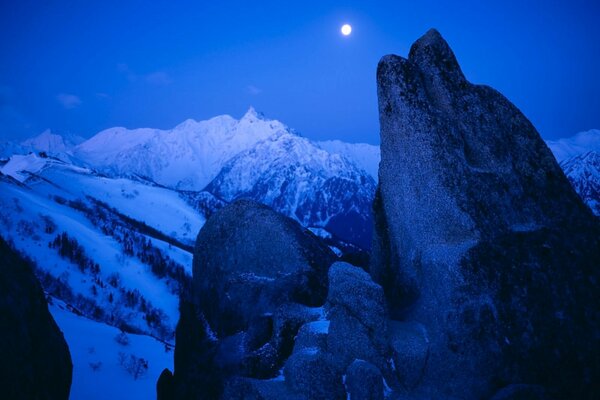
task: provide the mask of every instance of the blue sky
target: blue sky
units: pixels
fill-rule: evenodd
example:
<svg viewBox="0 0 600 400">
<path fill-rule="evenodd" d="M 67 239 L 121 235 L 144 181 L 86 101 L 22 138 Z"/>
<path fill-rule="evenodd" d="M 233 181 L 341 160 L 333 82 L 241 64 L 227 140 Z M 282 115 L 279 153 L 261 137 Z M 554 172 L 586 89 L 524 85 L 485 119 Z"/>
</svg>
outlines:
<svg viewBox="0 0 600 400">
<path fill-rule="evenodd" d="M 379 57 L 389 53 L 406 55 L 412 42 L 433 26 L 449 41 L 469 81 L 492 85 L 516 104 L 531 120 L 545 138 L 568 136 L 583 130 L 600 127 L 600 6 L 598 1 L 372 1 L 368 2 L 288 1 L 205 1 L 186 2 L 140 1 L 36 1 L 22 0 L 1 2 L 0 17 L 0 137 L 4 139 L 26 138 L 49 128 L 88 137 L 110 126 L 169 128 L 188 118 L 205 119 L 222 113 L 240 117 L 251 104 L 271 118 L 279 119 L 309 138 L 379 143 L 375 74 Z M 353 35 L 343 38 L 338 29 L 345 21 L 353 25 Z"/>
</svg>

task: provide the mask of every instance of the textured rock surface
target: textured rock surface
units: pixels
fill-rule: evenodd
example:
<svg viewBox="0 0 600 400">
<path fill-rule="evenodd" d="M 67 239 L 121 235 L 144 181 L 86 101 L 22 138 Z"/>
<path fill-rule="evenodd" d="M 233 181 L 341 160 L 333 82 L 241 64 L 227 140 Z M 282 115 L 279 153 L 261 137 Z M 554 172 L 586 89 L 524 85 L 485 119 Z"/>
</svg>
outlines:
<svg viewBox="0 0 600 400">
<path fill-rule="evenodd" d="M 335 360 L 329 354 L 321 352 L 316 349 L 306 349 L 292 354 L 286 362 L 284 370 L 285 382 L 288 387 L 294 391 L 306 396 L 310 399 L 319 400 L 329 400 L 342 399 L 346 398 L 346 393 L 343 386 L 342 375 L 343 370 L 339 369 Z"/>
<path fill-rule="evenodd" d="M 374 363 L 379 369 L 384 369 L 386 364 L 387 342 L 387 316 L 385 308 L 385 300 L 382 287 L 372 281 L 370 276 L 361 269 L 346 263 L 338 262 L 332 265 L 329 271 L 329 279 L 330 285 L 327 303 L 329 323 L 327 349 L 344 370 L 354 359 L 361 359 Z"/>
<path fill-rule="evenodd" d="M 418 323 L 414 322 L 402 322 L 392 321 L 389 328 L 390 334 L 390 346 L 396 375 L 402 389 L 407 390 L 411 390 L 418 386 L 422 379 L 426 368 L 429 355 L 429 341 L 425 327 Z"/>
<path fill-rule="evenodd" d="M 260 380 L 248 378 L 241 378 L 237 377 L 232 379 L 228 382 L 223 395 L 223 399 L 234 400 L 309 400 L 306 396 L 294 392 L 290 390 L 283 380 Z"/>
<path fill-rule="evenodd" d="M 263 386 L 259 380 L 246 378 L 272 379 L 277 376 L 294 347 L 294 340 L 301 326 L 322 317 L 328 282 L 327 271 L 335 256 L 317 237 L 302 229 L 298 223 L 253 201 L 239 200 L 214 213 L 198 234 L 193 263 L 193 288 L 190 302 L 183 300 L 180 307 L 181 316 L 177 329 L 174 376 L 171 390 L 165 378 L 161 388 L 165 394 L 172 390 L 177 399 L 209 399 L 242 395 L 245 389 L 252 398 L 277 398 L 273 393 L 283 393 L 281 384 Z"/>
<path fill-rule="evenodd" d="M 291 302 L 313 306 L 323 305 L 327 291 L 327 269 L 336 256 L 307 231 L 303 231 L 297 223 L 265 206 L 246 200 L 239 200 L 214 213 L 199 233 L 194 251 L 193 274 L 195 299 L 218 338 L 247 330 L 251 321 L 267 313 L 272 313 L 282 304 Z"/>
<path fill-rule="evenodd" d="M 430 356 L 421 382 L 413 393 L 441 398 L 490 398 L 499 388 L 515 382 L 547 385 L 559 396 L 569 393 L 583 399 L 598 391 L 600 365 L 597 343 L 599 321 L 598 294 L 600 255 L 598 222 L 577 196 L 539 135 L 523 114 L 503 96 L 487 86 L 473 85 L 466 80 L 450 48 L 437 31 L 431 30 L 412 46 L 408 59 L 392 55 L 383 57 L 378 66 L 377 77 L 381 131 L 380 181 L 375 203 L 375 235 L 371 268 L 373 279 L 383 285 L 391 311 L 396 318 L 420 322 L 426 327 L 430 341 Z"/>
<path fill-rule="evenodd" d="M 44 294 L 28 262 L 10 248 L 0 236 L 0 328 L 0 392 L 3 399 L 69 399 L 72 374 L 72 364 L 69 350 L 62 334 L 49 312 Z"/>
<path fill-rule="evenodd" d="M 345 384 L 350 400 L 383 400 L 384 396 L 383 385 L 383 378 L 380 371 L 374 365 L 362 360 L 355 360 L 348 368 L 346 372 L 346 377 Z"/>
</svg>

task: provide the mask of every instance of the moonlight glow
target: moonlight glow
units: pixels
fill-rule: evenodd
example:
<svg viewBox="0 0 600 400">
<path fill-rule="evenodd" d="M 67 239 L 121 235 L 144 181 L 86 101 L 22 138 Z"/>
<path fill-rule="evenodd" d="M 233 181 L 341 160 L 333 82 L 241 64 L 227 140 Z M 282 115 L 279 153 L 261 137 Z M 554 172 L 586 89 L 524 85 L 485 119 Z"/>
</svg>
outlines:
<svg viewBox="0 0 600 400">
<path fill-rule="evenodd" d="M 344 24 L 341 28 L 341 33 L 345 36 L 351 35 L 352 29 L 351 25 L 347 24 Z"/>
</svg>

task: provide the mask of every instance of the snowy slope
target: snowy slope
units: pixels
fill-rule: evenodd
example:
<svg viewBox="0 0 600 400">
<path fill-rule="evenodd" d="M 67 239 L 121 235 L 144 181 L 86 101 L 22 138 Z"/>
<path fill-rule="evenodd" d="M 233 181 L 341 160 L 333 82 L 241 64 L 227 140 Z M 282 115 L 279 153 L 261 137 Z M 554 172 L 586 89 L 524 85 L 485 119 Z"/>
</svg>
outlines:
<svg viewBox="0 0 600 400">
<path fill-rule="evenodd" d="M 316 145 L 332 154 L 339 154 L 353 161 L 361 168 L 370 174 L 376 182 L 378 179 L 378 169 L 380 158 L 380 151 L 379 146 L 363 143 L 348 143 L 337 140 L 331 140 L 329 141 L 324 141 L 316 142 Z"/>
<path fill-rule="evenodd" d="M 31 154 L 26 156 L 15 156 L 0 170 L 4 175 L 0 176 L 0 232 L 20 251 L 32 259 L 47 275 L 49 283 L 61 292 L 68 288 L 64 301 L 76 302 L 86 315 L 96 316 L 98 320 L 119 326 L 124 323 L 136 331 L 143 332 L 171 340 L 178 317 L 178 288 L 191 273 L 192 258 L 190 250 L 196 236 L 206 218 L 195 209 L 176 191 L 147 182 L 100 176 L 90 170 L 78 167 L 50 158 L 44 158 Z M 73 260 L 60 255 L 60 247 L 50 245 L 64 232 L 83 249 L 84 257 Z M 96 273 L 89 265 L 81 267 L 81 258 L 99 266 Z"/>
<path fill-rule="evenodd" d="M 191 245 L 206 219 L 183 200 L 178 192 L 147 182 L 101 176 L 88 169 L 82 168 L 51 158 L 43 158 L 33 154 L 24 156 L 14 155 L 0 170 L 3 174 L 11 176 L 21 182 L 25 182 L 42 196 L 59 196 L 69 200 L 84 199 L 88 196 L 108 204 L 123 214 L 136 220 L 141 221 L 170 236 Z"/>
<path fill-rule="evenodd" d="M 188 120 L 170 130 L 113 128 L 103 131 L 75 148 L 75 155 L 95 168 L 108 173 L 129 176 L 135 174 L 148 178 L 158 183 L 174 188 L 192 190 L 202 190 L 218 173 L 225 162 L 238 153 L 249 148 L 275 133 L 289 131 L 287 127 L 278 121 L 268 120 L 251 108 L 239 121 L 229 116 L 221 116 L 205 121 Z"/>
<path fill-rule="evenodd" d="M 15 248 L 33 260 L 38 267 L 58 282 L 53 283 L 67 286 L 72 293 L 68 301 L 80 296 L 79 308 L 97 306 L 104 311 L 103 319 L 115 316 L 115 323 L 121 320 L 140 331 L 164 336 L 166 340 L 171 336 L 178 318 L 178 299 L 166 282 L 159 279 L 152 274 L 149 267 L 135 257 L 124 255 L 121 244 L 115 238 L 105 234 L 77 210 L 56 202 L 27 188 L 16 186 L 6 182 L 0 182 L 0 226 L 3 237 L 13 242 Z M 84 249 L 85 255 L 99 265 L 100 272 L 95 274 L 89 270 L 82 271 L 75 262 L 59 255 L 59 250 L 48 245 L 64 231 Z M 137 304 L 126 305 L 126 292 L 135 290 L 150 305 L 165 315 L 159 332 L 145 323 L 145 311 L 139 308 Z M 118 285 L 113 286 L 109 283 L 112 276 L 118 276 Z"/>
<path fill-rule="evenodd" d="M 567 177 L 576 191 L 596 215 L 600 216 L 600 152 L 590 151 L 589 152 L 566 159 L 560 164 Z"/>
<path fill-rule="evenodd" d="M 118 329 L 77 315 L 70 311 L 64 302 L 51 298 L 50 311 L 66 339 L 73 363 L 73 375 L 70 398 L 75 400 L 79 399 L 94 400 L 108 399 L 115 400 L 141 400 L 152 399 L 156 397 L 155 387 L 157 379 L 164 368 L 173 369 L 173 351 L 161 342 L 148 336 L 131 334 L 120 336 L 120 344 L 116 339 L 121 333 Z M 140 376 L 134 378 L 131 360 L 132 355 L 140 359 L 147 362 L 147 370 L 141 366 L 139 370 Z"/>
<path fill-rule="evenodd" d="M 371 206 L 376 184 L 372 177 L 348 159 L 338 154 L 331 154 L 306 139 L 288 132 L 282 132 L 261 142 L 231 159 L 206 189 L 217 197 L 229 201 L 239 198 L 250 198 L 270 206 L 276 210 L 295 219 L 306 227 L 323 227 L 345 240 L 365 248 L 370 246 L 371 218 Z"/>
</svg>

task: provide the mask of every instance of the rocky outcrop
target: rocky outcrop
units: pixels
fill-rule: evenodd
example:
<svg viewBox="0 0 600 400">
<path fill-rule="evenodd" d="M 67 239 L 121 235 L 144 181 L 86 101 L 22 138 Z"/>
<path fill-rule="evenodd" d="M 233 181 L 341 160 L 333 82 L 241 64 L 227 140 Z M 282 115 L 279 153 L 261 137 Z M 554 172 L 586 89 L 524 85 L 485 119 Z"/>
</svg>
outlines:
<svg viewBox="0 0 600 400">
<path fill-rule="evenodd" d="M 295 340 L 293 353 L 287 361 L 284 370 L 285 382 L 292 390 L 309 398 L 335 399 L 350 396 L 357 399 L 368 398 L 383 398 L 383 378 L 387 377 L 390 384 L 396 387 L 398 381 L 394 375 L 392 364 L 388 362 L 392 355 L 388 334 L 388 318 L 383 290 L 381 286 L 373 282 L 368 274 L 359 268 L 343 262 L 336 262 L 329 268 L 329 293 L 325 307 L 327 320 L 319 320 L 307 323 L 301 327 Z M 410 370 L 411 366 L 406 364 L 405 370 Z M 345 386 L 342 384 L 345 375 Z"/>
<path fill-rule="evenodd" d="M 276 376 L 293 349 L 295 336 L 301 326 L 320 317 L 327 292 L 327 269 L 336 256 L 310 232 L 302 229 L 298 223 L 254 201 L 238 200 L 213 214 L 198 234 L 193 260 L 193 290 L 191 301 L 182 301 L 180 321 L 177 328 L 177 342 L 173 383 L 174 388 L 168 388 L 168 379 L 163 379 L 162 393 L 175 393 L 175 398 L 217 398 L 225 392 L 233 394 L 250 387 L 256 389 L 258 383 L 244 378 L 270 379 Z M 278 392 L 278 385 L 268 385 L 263 393 Z"/>
<path fill-rule="evenodd" d="M 384 287 L 389 309 L 395 319 L 423 324 L 429 341 L 427 361 L 422 376 L 410 383 L 412 395 L 436 398 L 488 398 L 505 386 L 517 384 L 543 385 L 557 397 L 591 398 L 599 389 L 600 359 L 596 343 L 599 332 L 598 292 L 600 281 L 600 230 L 596 219 L 579 199 L 534 127 L 516 107 L 494 89 L 469 83 L 464 76 L 451 49 L 437 31 L 429 31 L 413 45 L 407 59 L 393 55 L 383 57 L 378 66 L 377 77 L 381 132 L 381 159 L 374 217 L 376 230 L 370 269 L 373 279 Z"/>
<path fill-rule="evenodd" d="M 0 328 L 0 389 L 1 397 L 7 399 L 69 399 L 72 374 L 72 364 L 69 350 L 62 333 L 49 312 L 46 300 L 40 285 L 34 275 L 30 264 L 17 253 L 0 237 Z"/>
<path fill-rule="evenodd" d="M 199 233 L 195 247 L 193 267 L 194 299 L 204 314 L 209 324 L 219 338 L 247 330 L 252 320 L 275 311 L 282 303 L 297 303 L 309 306 L 318 306 L 324 303 L 327 292 L 327 269 L 336 256 L 307 231 L 303 230 L 297 223 L 265 206 L 249 200 L 238 200 L 215 214 L 209 219 Z"/>
<path fill-rule="evenodd" d="M 383 378 L 379 369 L 366 361 L 357 359 L 347 369 L 346 374 L 345 385 L 350 399 L 355 400 L 384 400 L 384 395 Z"/>
<path fill-rule="evenodd" d="M 361 269 L 345 263 L 338 262 L 332 265 L 329 272 L 330 284 L 327 305 L 326 305 L 329 324 L 327 348 L 344 370 L 355 358 L 368 361 L 382 370 L 386 368 L 386 356 L 388 348 L 387 336 L 387 317 L 384 294 L 381 286 L 373 282 L 368 274 Z"/>
</svg>

